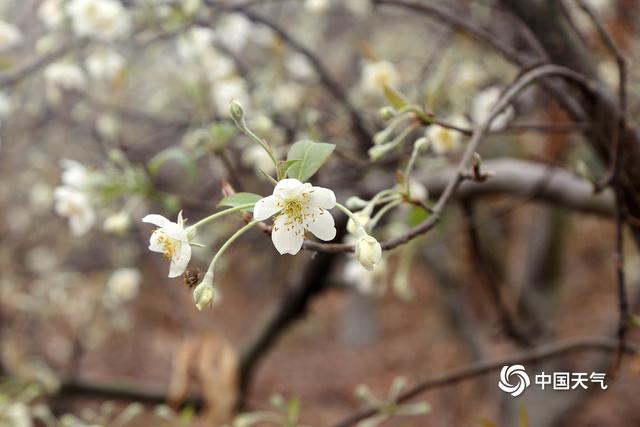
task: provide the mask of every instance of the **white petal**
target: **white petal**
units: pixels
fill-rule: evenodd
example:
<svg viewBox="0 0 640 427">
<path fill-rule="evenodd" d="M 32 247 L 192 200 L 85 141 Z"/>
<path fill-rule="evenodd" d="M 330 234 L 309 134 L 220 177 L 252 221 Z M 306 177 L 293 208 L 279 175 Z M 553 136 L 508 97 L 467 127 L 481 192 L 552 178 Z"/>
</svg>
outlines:
<svg viewBox="0 0 640 427">
<path fill-rule="evenodd" d="M 282 180 L 278 182 L 274 189 L 273 195 L 281 199 L 287 199 L 299 195 L 301 191 L 305 188 L 305 185 L 296 179 L 288 178 Z"/>
<path fill-rule="evenodd" d="M 166 235 L 171 238 L 183 242 L 189 242 L 188 235 L 184 228 L 179 225 L 175 223 L 170 222 L 166 226 L 162 228 Z"/>
<path fill-rule="evenodd" d="M 142 222 L 149 223 L 150 223 L 159 227 L 166 227 L 173 222 L 164 217 L 160 215 L 156 214 L 150 214 L 145 216 L 142 220 Z"/>
<path fill-rule="evenodd" d="M 264 198 L 260 200 L 255 204 L 253 214 L 254 219 L 258 221 L 262 221 L 272 216 L 276 213 L 282 208 L 281 204 L 281 200 L 277 197 L 272 195 Z"/>
<path fill-rule="evenodd" d="M 287 253 L 293 255 L 297 254 L 301 248 L 304 240 L 304 230 L 301 224 L 296 223 L 292 223 L 288 217 L 282 215 L 276 219 L 272 232 L 272 240 L 275 247 L 281 255 Z"/>
<path fill-rule="evenodd" d="M 172 260 L 170 264 L 170 269 L 168 277 L 173 278 L 180 276 L 184 273 L 190 260 L 191 256 L 191 246 L 187 243 L 181 243 L 177 253 Z"/>
<path fill-rule="evenodd" d="M 334 239 L 336 235 L 336 230 L 334 220 L 330 213 L 323 209 L 314 209 L 313 214 L 310 219 L 305 222 L 305 227 L 318 238 L 325 241 L 329 241 Z"/>
<path fill-rule="evenodd" d="M 331 190 L 326 188 L 313 186 L 311 190 L 307 192 L 310 196 L 309 203 L 311 206 L 316 207 L 327 209 L 332 209 L 336 204 L 336 200 L 335 193 Z"/>
<path fill-rule="evenodd" d="M 152 234 L 149 241 L 149 245 L 148 249 L 154 252 L 164 253 L 164 247 L 160 242 L 160 237 L 165 234 L 163 232 L 159 230 L 155 230 Z"/>
</svg>

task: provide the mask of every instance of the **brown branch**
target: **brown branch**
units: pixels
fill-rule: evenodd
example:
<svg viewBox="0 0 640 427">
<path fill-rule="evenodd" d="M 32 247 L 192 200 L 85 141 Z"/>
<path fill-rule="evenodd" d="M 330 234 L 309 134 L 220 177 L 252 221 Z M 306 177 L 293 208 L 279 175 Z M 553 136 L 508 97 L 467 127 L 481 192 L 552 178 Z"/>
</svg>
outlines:
<svg viewBox="0 0 640 427">
<path fill-rule="evenodd" d="M 545 345 L 511 356 L 477 363 L 440 375 L 422 381 L 399 396 L 396 402 L 402 403 L 414 398 L 429 390 L 455 384 L 467 380 L 499 370 L 505 365 L 522 364 L 532 364 L 566 355 L 575 352 L 592 351 L 615 352 L 621 344 L 617 341 L 606 337 L 587 337 L 585 338 L 574 338 Z M 334 427 L 347 427 L 378 414 L 379 409 L 367 409 L 350 416 L 335 424 Z M 634 355 L 640 352 L 640 344 L 632 343 L 624 343 L 623 351 Z"/>
</svg>

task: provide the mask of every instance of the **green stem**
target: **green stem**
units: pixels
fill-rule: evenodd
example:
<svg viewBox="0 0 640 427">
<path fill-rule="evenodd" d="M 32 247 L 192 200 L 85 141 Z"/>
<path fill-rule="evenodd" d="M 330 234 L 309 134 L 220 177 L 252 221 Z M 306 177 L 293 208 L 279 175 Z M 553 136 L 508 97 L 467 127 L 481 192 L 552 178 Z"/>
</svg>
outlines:
<svg viewBox="0 0 640 427">
<path fill-rule="evenodd" d="M 369 228 L 373 229 L 384 215 L 392 209 L 401 204 L 403 200 L 397 199 L 396 199 L 387 204 L 381 208 L 371 220 L 369 224 Z"/>
<path fill-rule="evenodd" d="M 260 222 L 255 220 L 250 222 L 238 230 L 222 245 L 218 251 L 214 256 L 208 268 L 207 273 L 213 273 L 215 265 L 218 260 L 222 255 L 234 241 L 238 239 L 240 236 Z"/>
<path fill-rule="evenodd" d="M 247 127 L 246 123 L 243 119 L 239 127 L 243 132 L 255 142 L 259 144 L 267 153 L 271 159 L 275 167 L 277 175 L 278 182 L 281 178 L 280 173 L 278 166 L 278 162 L 273 152 L 269 146 L 265 142 L 265 141 L 258 136 L 252 131 Z"/>
<path fill-rule="evenodd" d="M 336 207 L 344 213 L 353 221 L 357 228 L 358 232 L 357 234 L 360 236 L 367 234 L 367 233 L 365 229 L 353 213 L 346 207 L 339 203 L 336 203 Z"/>
<path fill-rule="evenodd" d="M 255 205 L 255 203 L 248 203 L 250 204 L 245 204 L 230 208 L 213 214 L 207 217 L 188 227 L 188 229 L 192 229 L 194 230 L 202 226 L 207 224 L 212 221 L 235 212 L 249 208 Z"/>
</svg>

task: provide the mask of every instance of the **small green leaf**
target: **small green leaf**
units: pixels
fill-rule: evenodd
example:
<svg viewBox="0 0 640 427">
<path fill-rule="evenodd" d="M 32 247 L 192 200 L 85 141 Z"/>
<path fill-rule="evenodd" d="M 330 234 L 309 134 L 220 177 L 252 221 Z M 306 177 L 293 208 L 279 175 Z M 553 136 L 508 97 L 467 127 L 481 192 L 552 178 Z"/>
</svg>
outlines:
<svg viewBox="0 0 640 427">
<path fill-rule="evenodd" d="M 279 161 L 278 164 L 279 176 L 284 177 L 287 173 L 290 168 L 295 164 L 300 162 L 302 160 L 298 159 L 292 159 L 294 160 Z"/>
<path fill-rule="evenodd" d="M 235 193 L 224 198 L 218 205 L 219 206 L 234 207 L 254 203 L 263 198 L 262 196 L 257 194 L 245 192 L 241 192 L 239 193 Z M 250 208 L 246 210 L 252 210 Z"/>
<path fill-rule="evenodd" d="M 289 401 L 288 410 L 288 421 L 290 422 L 297 423 L 299 417 L 301 404 L 300 406 L 300 400 L 297 398 L 293 398 Z"/>
<path fill-rule="evenodd" d="M 288 176 L 304 182 L 314 175 L 324 163 L 335 149 L 335 145 L 327 143 L 318 143 L 307 140 L 303 140 L 295 143 L 291 147 L 287 156 L 287 161 L 296 160 L 300 161 L 293 164 L 288 168 Z"/>
<path fill-rule="evenodd" d="M 399 110 L 408 105 L 408 100 L 398 91 L 390 86 L 385 84 L 384 87 L 384 95 L 391 105 L 393 107 L 397 110 Z"/>
<path fill-rule="evenodd" d="M 186 171 L 190 179 L 192 180 L 196 178 L 197 172 L 196 166 L 190 156 L 183 150 L 177 147 L 171 147 L 156 154 L 148 163 L 148 167 L 149 173 L 153 176 L 157 175 L 164 164 L 169 161 L 174 161 L 180 164 Z"/>
</svg>

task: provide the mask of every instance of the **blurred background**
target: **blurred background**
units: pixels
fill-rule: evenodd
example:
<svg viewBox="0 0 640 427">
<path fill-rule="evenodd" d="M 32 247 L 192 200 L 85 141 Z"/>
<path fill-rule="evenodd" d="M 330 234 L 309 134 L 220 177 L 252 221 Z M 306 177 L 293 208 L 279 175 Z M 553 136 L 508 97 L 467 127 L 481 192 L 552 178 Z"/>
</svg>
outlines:
<svg viewBox="0 0 640 427">
<path fill-rule="evenodd" d="M 236 128 L 227 111 L 232 99 L 242 103 L 248 126 L 282 157 L 296 140 L 335 143 L 335 153 L 310 181 L 333 190 L 342 204 L 354 195 L 366 201 L 379 191 L 406 183 L 415 199 L 433 207 L 462 157 L 470 130 L 484 119 L 502 91 L 524 70 L 557 57 L 544 35 L 565 47 L 568 63 L 579 52 L 586 76 L 614 99 L 619 84 L 617 64 L 593 21 L 577 1 L 407 0 L 2 0 L 0 8 L 0 426 L 159 426 L 334 425 L 367 405 L 375 405 L 416 384 L 488 360 L 529 352 L 546 344 L 583 336 L 615 337 L 619 317 L 616 284 L 616 248 L 613 191 L 593 192 L 593 183 L 608 172 L 607 157 L 592 146 L 594 116 L 577 119 L 566 104 L 587 102 L 563 86 L 553 97 L 542 84 L 529 87 L 499 117 L 479 149 L 487 182 L 464 182 L 435 229 L 385 254 L 383 263 L 372 273 L 362 268 L 351 254 L 302 251 L 296 256 L 278 255 L 265 231 L 252 231 L 242 236 L 224 255 L 216 270 L 217 303 L 200 313 L 193 304 L 192 280 L 204 271 L 218 248 L 243 222 L 243 215 L 228 216 L 200 230 L 187 277 L 170 278 L 163 255 L 147 250 L 153 227 L 140 219 L 153 212 L 174 220 L 180 210 L 190 225 L 214 212 L 223 197 L 234 191 L 271 195 L 273 166 L 263 151 Z M 569 352 L 525 365 L 529 371 L 609 372 L 606 390 L 542 391 L 533 387 L 517 400 L 497 388 L 499 369 L 433 388 L 413 399 L 403 415 L 369 419 L 362 426 L 574 426 L 633 426 L 640 423 L 638 404 L 640 358 L 626 356 L 614 375 L 615 351 Z M 638 25 L 640 6 L 636 0 L 590 0 L 585 3 L 609 32 L 627 60 L 628 119 L 637 118 L 640 92 Z M 373 233 L 379 241 L 403 234 L 429 216 L 419 204 L 401 203 L 382 216 Z M 462 131 L 388 118 L 395 94 Z M 625 266 L 630 313 L 637 308 L 640 261 L 632 238 L 627 238 Z M 346 216 L 333 209 L 340 239 L 345 238 Z M 410 177 L 402 174 L 414 150 L 417 154 Z M 636 317 L 630 317 L 627 340 L 634 342 Z M 420 151 L 414 141 L 426 137 L 430 146 Z"/>
</svg>

